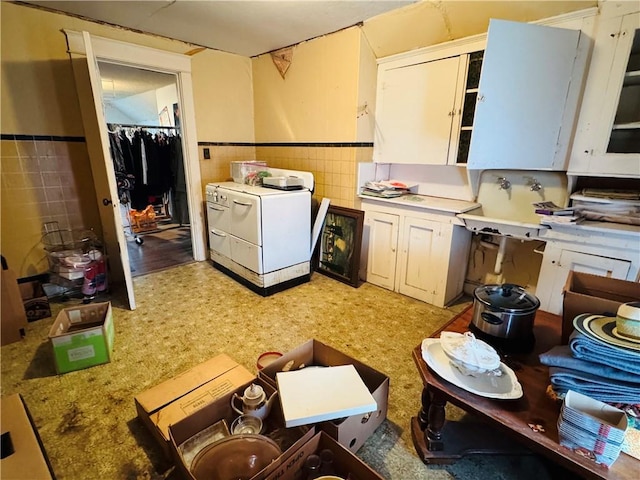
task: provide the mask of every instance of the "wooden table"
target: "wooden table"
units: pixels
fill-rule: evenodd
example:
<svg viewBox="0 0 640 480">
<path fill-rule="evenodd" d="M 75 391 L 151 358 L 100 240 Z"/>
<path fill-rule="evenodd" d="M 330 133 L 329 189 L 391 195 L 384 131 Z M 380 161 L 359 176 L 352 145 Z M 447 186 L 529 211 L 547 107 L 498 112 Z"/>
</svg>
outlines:
<svg viewBox="0 0 640 480">
<path fill-rule="evenodd" d="M 514 370 L 524 390 L 524 396 L 517 400 L 495 400 L 473 394 L 452 384 L 433 373 L 422 358 L 421 344 L 414 348 L 412 355 L 423 382 L 422 407 L 418 415 L 411 420 L 413 442 L 419 456 L 427 464 L 450 463 L 468 454 L 492 454 L 525 452 L 541 454 L 557 464 L 586 478 L 626 479 L 633 480 L 640 478 L 640 461 L 622 452 L 609 469 L 564 447 L 559 444 L 557 425 L 561 404 L 550 398 L 546 391 L 549 384 L 548 367 L 540 364 L 538 354 L 548 350 L 560 341 L 561 317 L 538 310 L 534 324 L 535 345 L 532 353 L 502 355 L 502 361 Z M 471 306 L 431 336 L 438 339 L 442 330 L 461 332 L 467 332 L 474 312 Z M 445 406 L 447 401 L 476 416 L 483 422 L 445 421 Z M 490 429 L 499 433 L 492 436 Z M 530 426 L 541 426 L 542 430 Z"/>
</svg>

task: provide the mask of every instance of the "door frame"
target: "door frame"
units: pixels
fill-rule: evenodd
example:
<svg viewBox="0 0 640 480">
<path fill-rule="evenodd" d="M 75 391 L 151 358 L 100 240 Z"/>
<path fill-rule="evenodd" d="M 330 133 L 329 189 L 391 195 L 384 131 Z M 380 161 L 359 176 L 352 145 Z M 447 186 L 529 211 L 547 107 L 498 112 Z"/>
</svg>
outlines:
<svg viewBox="0 0 640 480">
<path fill-rule="evenodd" d="M 195 109 L 191 76 L 191 58 L 185 55 L 105 38 L 71 30 L 63 30 L 67 38 L 69 53 L 88 57 L 92 52 L 87 53 L 85 38 L 90 38 L 90 50 L 93 50 L 93 61 L 103 61 L 175 75 L 181 112 L 181 133 L 183 145 L 183 158 L 185 170 L 193 256 L 196 261 L 206 261 L 206 245 L 202 188 L 195 123 Z M 128 252 L 120 247 L 120 263 L 128 265 Z M 122 224 L 118 208 L 114 210 L 116 225 Z M 111 161 L 109 157 L 104 159 L 105 164 Z M 106 127 L 106 118 L 96 120 L 103 121 Z M 130 275 L 130 271 L 124 273 L 125 277 Z M 133 298 L 131 291 L 128 297 Z M 135 300 L 131 308 L 135 308 Z M 116 196 L 113 201 L 118 201 Z"/>
</svg>

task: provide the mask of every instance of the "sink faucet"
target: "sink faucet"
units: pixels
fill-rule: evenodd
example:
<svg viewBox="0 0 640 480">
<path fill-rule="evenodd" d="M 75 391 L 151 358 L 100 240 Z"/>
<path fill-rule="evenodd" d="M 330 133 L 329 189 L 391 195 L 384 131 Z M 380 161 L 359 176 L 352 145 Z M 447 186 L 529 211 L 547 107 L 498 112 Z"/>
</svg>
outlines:
<svg viewBox="0 0 640 480">
<path fill-rule="evenodd" d="M 499 187 L 500 189 L 509 190 L 511 187 L 511 182 L 505 177 L 498 177 L 497 182 L 498 180 Z"/>
<path fill-rule="evenodd" d="M 526 185 L 530 186 L 530 190 L 536 192 L 540 191 L 543 187 L 542 185 L 536 178 L 532 177 L 526 177 L 528 180 Z"/>
</svg>

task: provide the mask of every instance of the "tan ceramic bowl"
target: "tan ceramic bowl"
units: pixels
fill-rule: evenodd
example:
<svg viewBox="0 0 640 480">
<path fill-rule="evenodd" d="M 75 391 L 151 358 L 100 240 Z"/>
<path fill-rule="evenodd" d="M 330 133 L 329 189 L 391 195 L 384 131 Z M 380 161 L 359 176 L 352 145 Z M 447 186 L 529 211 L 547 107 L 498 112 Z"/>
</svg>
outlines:
<svg viewBox="0 0 640 480">
<path fill-rule="evenodd" d="M 267 466 L 281 454 L 281 449 L 275 442 L 266 436 L 251 434 L 244 435 L 231 435 L 215 442 L 201 450 L 192 461 L 191 472 L 197 480 L 236 480 L 240 478 L 250 478 Z"/>
</svg>

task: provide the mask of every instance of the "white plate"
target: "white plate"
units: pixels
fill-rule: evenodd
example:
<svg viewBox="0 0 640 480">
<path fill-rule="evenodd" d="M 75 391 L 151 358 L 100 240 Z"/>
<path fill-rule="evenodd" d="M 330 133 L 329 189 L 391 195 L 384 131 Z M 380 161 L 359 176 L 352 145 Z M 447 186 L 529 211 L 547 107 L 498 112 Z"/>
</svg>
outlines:
<svg viewBox="0 0 640 480">
<path fill-rule="evenodd" d="M 498 377 L 487 375 L 475 377 L 462 374 L 450 361 L 442 349 L 439 339 L 423 339 L 422 346 L 422 358 L 432 370 L 442 378 L 467 391 L 484 397 L 498 399 L 517 399 L 523 396 L 523 390 L 514 372 L 503 363 L 499 363 L 502 375 Z"/>
</svg>

